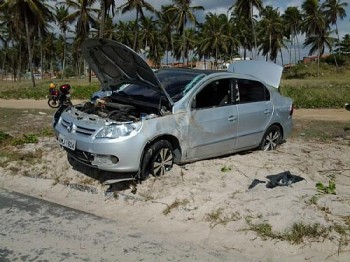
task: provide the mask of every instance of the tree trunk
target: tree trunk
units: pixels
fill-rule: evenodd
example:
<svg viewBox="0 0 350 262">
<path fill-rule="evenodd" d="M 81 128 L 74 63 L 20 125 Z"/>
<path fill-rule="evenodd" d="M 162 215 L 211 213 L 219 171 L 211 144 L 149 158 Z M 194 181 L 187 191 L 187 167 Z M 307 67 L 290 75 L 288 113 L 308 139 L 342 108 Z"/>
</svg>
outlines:
<svg viewBox="0 0 350 262">
<path fill-rule="evenodd" d="M 104 34 L 105 16 L 106 16 L 106 1 L 104 0 L 100 0 L 101 14 L 100 28 L 99 33 L 99 37 L 102 38 L 103 38 Z"/>
<path fill-rule="evenodd" d="M 318 59 L 317 74 L 318 78 L 320 75 L 320 65 L 321 51 L 318 43 Z"/>
<path fill-rule="evenodd" d="M 24 12 L 24 16 L 26 32 L 27 44 L 29 60 L 29 65 L 33 87 L 35 87 L 34 69 L 33 67 L 32 60 L 33 60 L 32 56 L 31 41 L 29 33 L 29 29 L 28 20 L 26 12 Z"/>
<path fill-rule="evenodd" d="M 252 52 L 253 58 L 254 59 L 256 59 L 256 55 L 257 43 L 255 31 L 253 16 L 253 9 L 252 2 L 250 2 L 250 7 L 251 15 L 250 13 L 251 19 L 252 28 L 254 43 L 254 52 Z"/>
<path fill-rule="evenodd" d="M 40 56 L 41 72 L 41 77 L 39 78 L 43 79 L 44 66 L 44 62 L 43 47 L 42 37 L 40 29 L 38 29 L 39 36 L 40 46 Z"/>
<path fill-rule="evenodd" d="M 63 54 L 62 69 L 62 81 L 65 77 L 65 71 L 66 55 L 66 31 L 63 31 L 64 44 L 63 49 Z"/>
<path fill-rule="evenodd" d="M 133 49 L 136 53 L 137 52 L 136 48 L 137 48 L 138 28 L 139 28 L 138 24 L 139 16 L 139 11 L 137 8 L 136 13 L 136 17 L 135 24 L 136 22 L 135 33 L 134 40 Z"/>
<path fill-rule="evenodd" d="M 337 72 L 339 69 L 336 57 L 336 53 L 333 53 L 334 59 L 336 66 Z M 336 28 L 336 32 L 338 40 L 338 43 L 340 43 L 340 37 L 339 36 L 337 23 L 335 23 Z"/>
</svg>

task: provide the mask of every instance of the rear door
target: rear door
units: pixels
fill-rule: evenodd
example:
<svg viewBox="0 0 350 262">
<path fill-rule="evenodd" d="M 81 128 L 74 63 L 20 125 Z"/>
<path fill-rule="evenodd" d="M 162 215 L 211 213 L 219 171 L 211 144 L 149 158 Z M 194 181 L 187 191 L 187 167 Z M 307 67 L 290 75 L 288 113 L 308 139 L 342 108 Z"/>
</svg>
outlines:
<svg viewBox="0 0 350 262">
<path fill-rule="evenodd" d="M 238 102 L 237 106 L 238 116 L 237 139 L 235 148 L 240 149 L 256 146 L 258 146 L 267 127 L 270 123 L 274 110 L 272 102 L 270 100 L 270 94 L 267 88 L 260 82 L 252 80 L 238 79 L 235 84 L 238 96 L 237 97 Z"/>
<path fill-rule="evenodd" d="M 232 103 L 233 79 L 226 78 L 224 79 L 215 80 L 205 85 L 195 96 L 193 100 L 189 126 L 189 135 L 188 139 L 190 148 L 189 152 L 188 159 L 193 159 L 220 155 L 231 152 L 233 150 L 236 136 L 238 116 L 237 111 L 237 106 Z"/>
</svg>

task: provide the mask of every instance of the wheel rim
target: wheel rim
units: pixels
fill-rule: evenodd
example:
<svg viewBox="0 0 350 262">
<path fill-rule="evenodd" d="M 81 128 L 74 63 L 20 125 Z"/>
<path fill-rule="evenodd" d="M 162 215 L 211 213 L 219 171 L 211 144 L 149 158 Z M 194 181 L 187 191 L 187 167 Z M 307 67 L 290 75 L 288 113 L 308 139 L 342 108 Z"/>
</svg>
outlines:
<svg viewBox="0 0 350 262">
<path fill-rule="evenodd" d="M 280 132 L 276 130 L 274 131 L 269 132 L 266 136 L 264 148 L 263 150 L 265 151 L 272 150 L 276 149 L 280 138 Z"/>
<path fill-rule="evenodd" d="M 153 164 L 154 175 L 157 176 L 164 175 L 165 172 L 170 170 L 172 168 L 173 162 L 173 156 L 171 150 L 168 148 L 162 148 L 158 153 Z"/>
</svg>

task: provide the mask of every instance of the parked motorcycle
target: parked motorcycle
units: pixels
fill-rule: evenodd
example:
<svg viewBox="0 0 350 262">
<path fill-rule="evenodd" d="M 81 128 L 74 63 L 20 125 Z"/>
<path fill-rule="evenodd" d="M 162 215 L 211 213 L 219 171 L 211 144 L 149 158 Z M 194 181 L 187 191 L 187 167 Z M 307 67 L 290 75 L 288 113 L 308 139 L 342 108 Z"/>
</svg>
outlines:
<svg viewBox="0 0 350 262">
<path fill-rule="evenodd" d="M 72 105 L 70 98 L 70 88 L 71 88 L 69 84 L 65 84 L 60 86 L 59 89 L 57 89 L 55 84 L 51 83 L 49 87 L 48 104 L 51 108 L 57 108 L 63 106 L 63 105 L 66 106 Z"/>
</svg>

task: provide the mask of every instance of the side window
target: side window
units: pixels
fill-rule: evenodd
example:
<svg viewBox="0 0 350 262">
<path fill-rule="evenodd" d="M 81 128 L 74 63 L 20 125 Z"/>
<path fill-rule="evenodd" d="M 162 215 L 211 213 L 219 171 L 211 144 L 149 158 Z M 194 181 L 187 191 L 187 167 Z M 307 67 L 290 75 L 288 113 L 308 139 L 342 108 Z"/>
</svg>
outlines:
<svg viewBox="0 0 350 262">
<path fill-rule="evenodd" d="M 270 99 L 270 95 L 269 92 L 265 86 L 261 83 L 257 81 L 252 80 L 248 80 L 238 79 L 237 82 L 239 95 L 239 99 L 240 103 L 249 103 L 253 102 L 266 101 Z"/>
<path fill-rule="evenodd" d="M 230 102 L 230 97 L 231 83 L 230 79 L 222 79 L 220 80 L 214 81 L 209 84 L 202 89 L 196 96 L 195 101 L 195 107 L 196 109 L 212 107 L 216 107 L 228 105 Z"/>
</svg>

